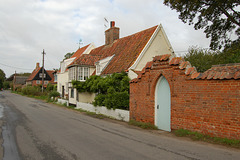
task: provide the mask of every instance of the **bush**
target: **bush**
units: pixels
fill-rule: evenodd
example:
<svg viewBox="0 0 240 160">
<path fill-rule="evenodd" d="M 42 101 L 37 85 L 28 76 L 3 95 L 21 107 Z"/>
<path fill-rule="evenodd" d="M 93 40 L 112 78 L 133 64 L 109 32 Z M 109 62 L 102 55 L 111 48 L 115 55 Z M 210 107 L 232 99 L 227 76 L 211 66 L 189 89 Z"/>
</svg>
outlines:
<svg viewBox="0 0 240 160">
<path fill-rule="evenodd" d="M 49 93 L 48 96 L 48 100 L 51 100 L 53 97 L 53 101 L 55 101 L 57 96 L 58 98 L 60 95 L 60 93 L 56 91 L 53 91 Z"/>
<path fill-rule="evenodd" d="M 39 87 L 27 86 L 23 88 L 22 91 L 23 94 L 28 95 L 39 96 L 40 95 L 39 91 L 40 93 L 40 88 Z"/>
<path fill-rule="evenodd" d="M 4 81 L 3 84 L 3 88 L 5 89 L 9 89 L 10 87 L 10 82 L 8 81 Z"/>
<path fill-rule="evenodd" d="M 53 91 L 54 87 L 54 85 L 50 83 L 48 83 L 46 89 L 48 91 Z"/>
<path fill-rule="evenodd" d="M 18 87 L 14 90 L 18 92 L 22 92 L 22 87 Z"/>
<path fill-rule="evenodd" d="M 103 78 L 104 77 L 96 76 L 97 75 L 92 76 L 84 82 L 74 81 L 72 83 L 74 87 L 75 88 L 80 92 L 88 92 L 97 93 L 97 95 L 94 100 L 93 104 L 96 106 L 106 106 L 109 110 L 110 108 L 117 109 L 124 109 L 128 110 L 129 108 L 129 80 L 127 73 L 123 72 L 119 73 L 115 73 L 111 75 L 109 75 Z"/>
</svg>

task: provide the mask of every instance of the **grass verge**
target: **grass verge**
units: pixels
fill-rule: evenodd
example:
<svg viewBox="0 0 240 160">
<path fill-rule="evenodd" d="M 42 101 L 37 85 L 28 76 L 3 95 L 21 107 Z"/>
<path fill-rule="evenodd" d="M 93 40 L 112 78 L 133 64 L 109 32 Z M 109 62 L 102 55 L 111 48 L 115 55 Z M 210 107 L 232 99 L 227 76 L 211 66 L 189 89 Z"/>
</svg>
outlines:
<svg viewBox="0 0 240 160">
<path fill-rule="evenodd" d="M 208 142 L 218 144 L 220 144 L 233 147 L 236 148 L 240 148 L 240 140 L 237 140 L 225 138 L 215 137 L 210 137 L 212 136 L 202 134 L 198 132 L 193 132 L 188 130 L 182 129 L 178 129 L 173 132 L 176 136 L 183 137 L 189 137 L 193 140 L 196 140 Z"/>
<path fill-rule="evenodd" d="M 129 125 L 133 125 L 144 129 L 155 130 L 159 129 L 154 125 L 150 123 L 139 122 L 134 120 L 130 120 L 128 123 Z"/>
</svg>

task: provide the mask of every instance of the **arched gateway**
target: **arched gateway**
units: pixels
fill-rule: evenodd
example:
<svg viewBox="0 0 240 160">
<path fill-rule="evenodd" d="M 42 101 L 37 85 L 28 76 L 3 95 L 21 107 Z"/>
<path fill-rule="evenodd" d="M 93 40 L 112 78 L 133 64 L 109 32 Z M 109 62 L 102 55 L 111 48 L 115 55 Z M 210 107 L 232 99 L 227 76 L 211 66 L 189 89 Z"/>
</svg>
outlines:
<svg viewBox="0 0 240 160">
<path fill-rule="evenodd" d="M 159 129 L 167 131 L 171 131 L 171 98 L 170 87 L 168 82 L 164 76 L 161 76 L 158 81 L 156 86 L 155 93 L 155 124 Z"/>
</svg>

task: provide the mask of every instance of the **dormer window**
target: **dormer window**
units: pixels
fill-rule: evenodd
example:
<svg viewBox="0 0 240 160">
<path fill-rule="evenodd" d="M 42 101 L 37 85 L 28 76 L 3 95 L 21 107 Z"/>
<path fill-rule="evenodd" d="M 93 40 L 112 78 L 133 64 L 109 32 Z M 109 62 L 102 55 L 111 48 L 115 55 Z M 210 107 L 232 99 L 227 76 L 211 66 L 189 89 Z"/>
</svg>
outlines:
<svg viewBox="0 0 240 160">
<path fill-rule="evenodd" d="M 113 54 L 112 56 L 110 56 L 98 61 L 99 62 L 95 62 L 96 70 L 96 75 L 100 75 L 101 73 L 110 62 L 111 60 L 114 56 Z"/>
<path fill-rule="evenodd" d="M 101 72 L 100 65 L 99 63 L 96 63 L 96 75 L 100 75 Z"/>
</svg>

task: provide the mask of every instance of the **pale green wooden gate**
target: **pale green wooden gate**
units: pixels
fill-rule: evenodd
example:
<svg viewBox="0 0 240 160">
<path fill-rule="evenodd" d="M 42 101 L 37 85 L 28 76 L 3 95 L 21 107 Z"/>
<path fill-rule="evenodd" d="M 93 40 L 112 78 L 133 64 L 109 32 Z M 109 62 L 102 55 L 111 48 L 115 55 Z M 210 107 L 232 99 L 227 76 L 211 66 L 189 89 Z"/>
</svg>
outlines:
<svg viewBox="0 0 240 160">
<path fill-rule="evenodd" d="M 170 87 L 168 82 L 164 76 L 160 77 L 157 83 L 155 93 L 155 124 L 159 129 L 167 131 L 171 131 L 171 98 Z"/>
</svg>

